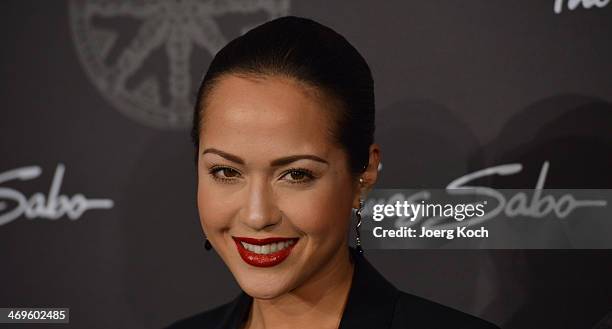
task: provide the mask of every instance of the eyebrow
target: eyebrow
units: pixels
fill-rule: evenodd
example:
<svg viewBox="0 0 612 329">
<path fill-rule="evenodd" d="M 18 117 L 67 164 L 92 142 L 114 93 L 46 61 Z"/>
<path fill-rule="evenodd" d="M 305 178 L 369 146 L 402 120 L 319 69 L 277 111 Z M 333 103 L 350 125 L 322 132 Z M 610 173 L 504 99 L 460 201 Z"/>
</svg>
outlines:
<svg viewBox="0 0 612 329">
<path fill-rule="evenodd" d="M 319 162 L 326 164 L 330 164 L 327 161 L 317 156 L 308 154 L 303 154 L 301 155 L 294 155 L 276 159 L 270 162 L 270 165 L 274 167 L 283 166 L 302 159 L 307 159 Z M 235 155 L 213 148 L 207 148 L 202 152 L 202 156 L 207 153 L 211 153 L 216 154 L 230 161 L 243 165 L 245 164 L 245 161 L 241 158 Z"/>
</svg>

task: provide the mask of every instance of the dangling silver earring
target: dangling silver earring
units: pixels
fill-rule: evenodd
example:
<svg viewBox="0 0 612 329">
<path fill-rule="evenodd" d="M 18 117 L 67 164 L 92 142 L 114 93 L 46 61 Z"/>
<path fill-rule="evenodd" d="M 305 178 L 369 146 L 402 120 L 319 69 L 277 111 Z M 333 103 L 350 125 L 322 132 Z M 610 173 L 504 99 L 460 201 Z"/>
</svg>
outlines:
<svg viewBox="0 0 612 329">
<path fill-rule="evenodd" d="M 359 199 L 359 207 L 356 211 L 356 225 L 355 230 L 356 236 L 355 234 L 356 244 L 356 248 L 359 253 L 362 254 L 364 253 L 363 249 L 361 245 L 360 234 L 360 227 L 362 223 L 362 218 L 361 213 L 364 203 L 363 199 Z"/>
<path fill-rule="evenodd" d="M 212 245 L 208 239 L 206 237 L 205 245 L 204 245 L 206 250 L 209 251 L 212 249 Z"/>
<path fill-rule="evenodd" d="M 364 202 L 364 200 L 360 198 L 359 201 L 359 207 L 356 211 L 356 225 L 355 230 L 356 248 L 359 253 L 359 254 L 363 254 L 363 249 L 361 245 L 360 234 L 360 227 L 362 223 L 362 219 L 361 212 L 363 208 Z M 362 177 L 359 178 L 360 187 L 362 187 L 364 183 L 364 181 Z"/>
</svg>

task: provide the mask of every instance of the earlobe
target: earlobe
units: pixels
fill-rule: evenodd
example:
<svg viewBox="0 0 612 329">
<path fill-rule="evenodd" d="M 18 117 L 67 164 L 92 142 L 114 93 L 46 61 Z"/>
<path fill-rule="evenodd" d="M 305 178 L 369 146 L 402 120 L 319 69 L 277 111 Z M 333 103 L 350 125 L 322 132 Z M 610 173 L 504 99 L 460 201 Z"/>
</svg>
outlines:
<svg viewBox="0 0 612 329">
<path fill-rule="evenodd" d="M 352 202 L 352 206 L 355 210 L 359 208 L 360 200 L 364 199 L 363 196 L 364 196 L 366 191 L 365 186 L 365 181 L 363 177 L 360 177 L 358 181 L 358 186 Z"/>
<path fill-rule="evenodd" d="M 359 209 L 360 200 L 365 200 L 366 195 L 371 189 L 377 180 L 378 174 L 378 170 L 380 163 L 380 147 L 376 144 L 371 144 L 369 151 L 369 159 L 368 164 L 364 165 L 364 170 L 361 176 L 359 177 L 357 191 L 354 197 L 352 205 L 355 209 Z"/>
</svg>

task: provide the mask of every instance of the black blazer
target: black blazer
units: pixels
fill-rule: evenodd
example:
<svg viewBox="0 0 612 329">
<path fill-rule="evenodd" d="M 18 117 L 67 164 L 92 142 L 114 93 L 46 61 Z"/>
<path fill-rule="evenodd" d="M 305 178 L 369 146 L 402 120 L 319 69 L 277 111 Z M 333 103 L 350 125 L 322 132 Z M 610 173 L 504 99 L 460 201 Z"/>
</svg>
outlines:
<svg viewBox="0 0 612 329">
<path fill-rule="evenodd" d="M 450 308 L 422 298 L 417 296 L 401 292 L 390 283 L 360 254 L 355 249 L 350 248 L 355 264 L 354 275 L 348 297 L 347 303 L 341 319 L 339 329 L 397 329 L 401 328 L 420 329 L 494 329 L 499 327 L 476 317 Z M 208 328 L 213 329 L 239 329 L 248 316 L 252 298 L 243 292 L 238 297 L 228 303 L 208 311 L 203 312 L 177 322 L 166 329 Z"/>
</svg>

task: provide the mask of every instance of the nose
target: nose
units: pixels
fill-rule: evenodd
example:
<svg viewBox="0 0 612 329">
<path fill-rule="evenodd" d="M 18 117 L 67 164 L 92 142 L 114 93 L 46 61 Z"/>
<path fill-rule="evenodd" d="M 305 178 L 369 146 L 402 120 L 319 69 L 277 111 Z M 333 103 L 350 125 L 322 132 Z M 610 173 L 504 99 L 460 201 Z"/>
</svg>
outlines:
<svg viewBox="0 0 612 329">
<path fill-rule="evenodd" d="M 272 227 L 281 221 L 281 213 L 276 204 L 276 198 L 272 189 L 265 179 L 261 178 L 254 178 L 250 183 L 247 189 L 247 194 L 240 218 L 244 224 L 253 230 L 257 231 Z"/>
</svg>

